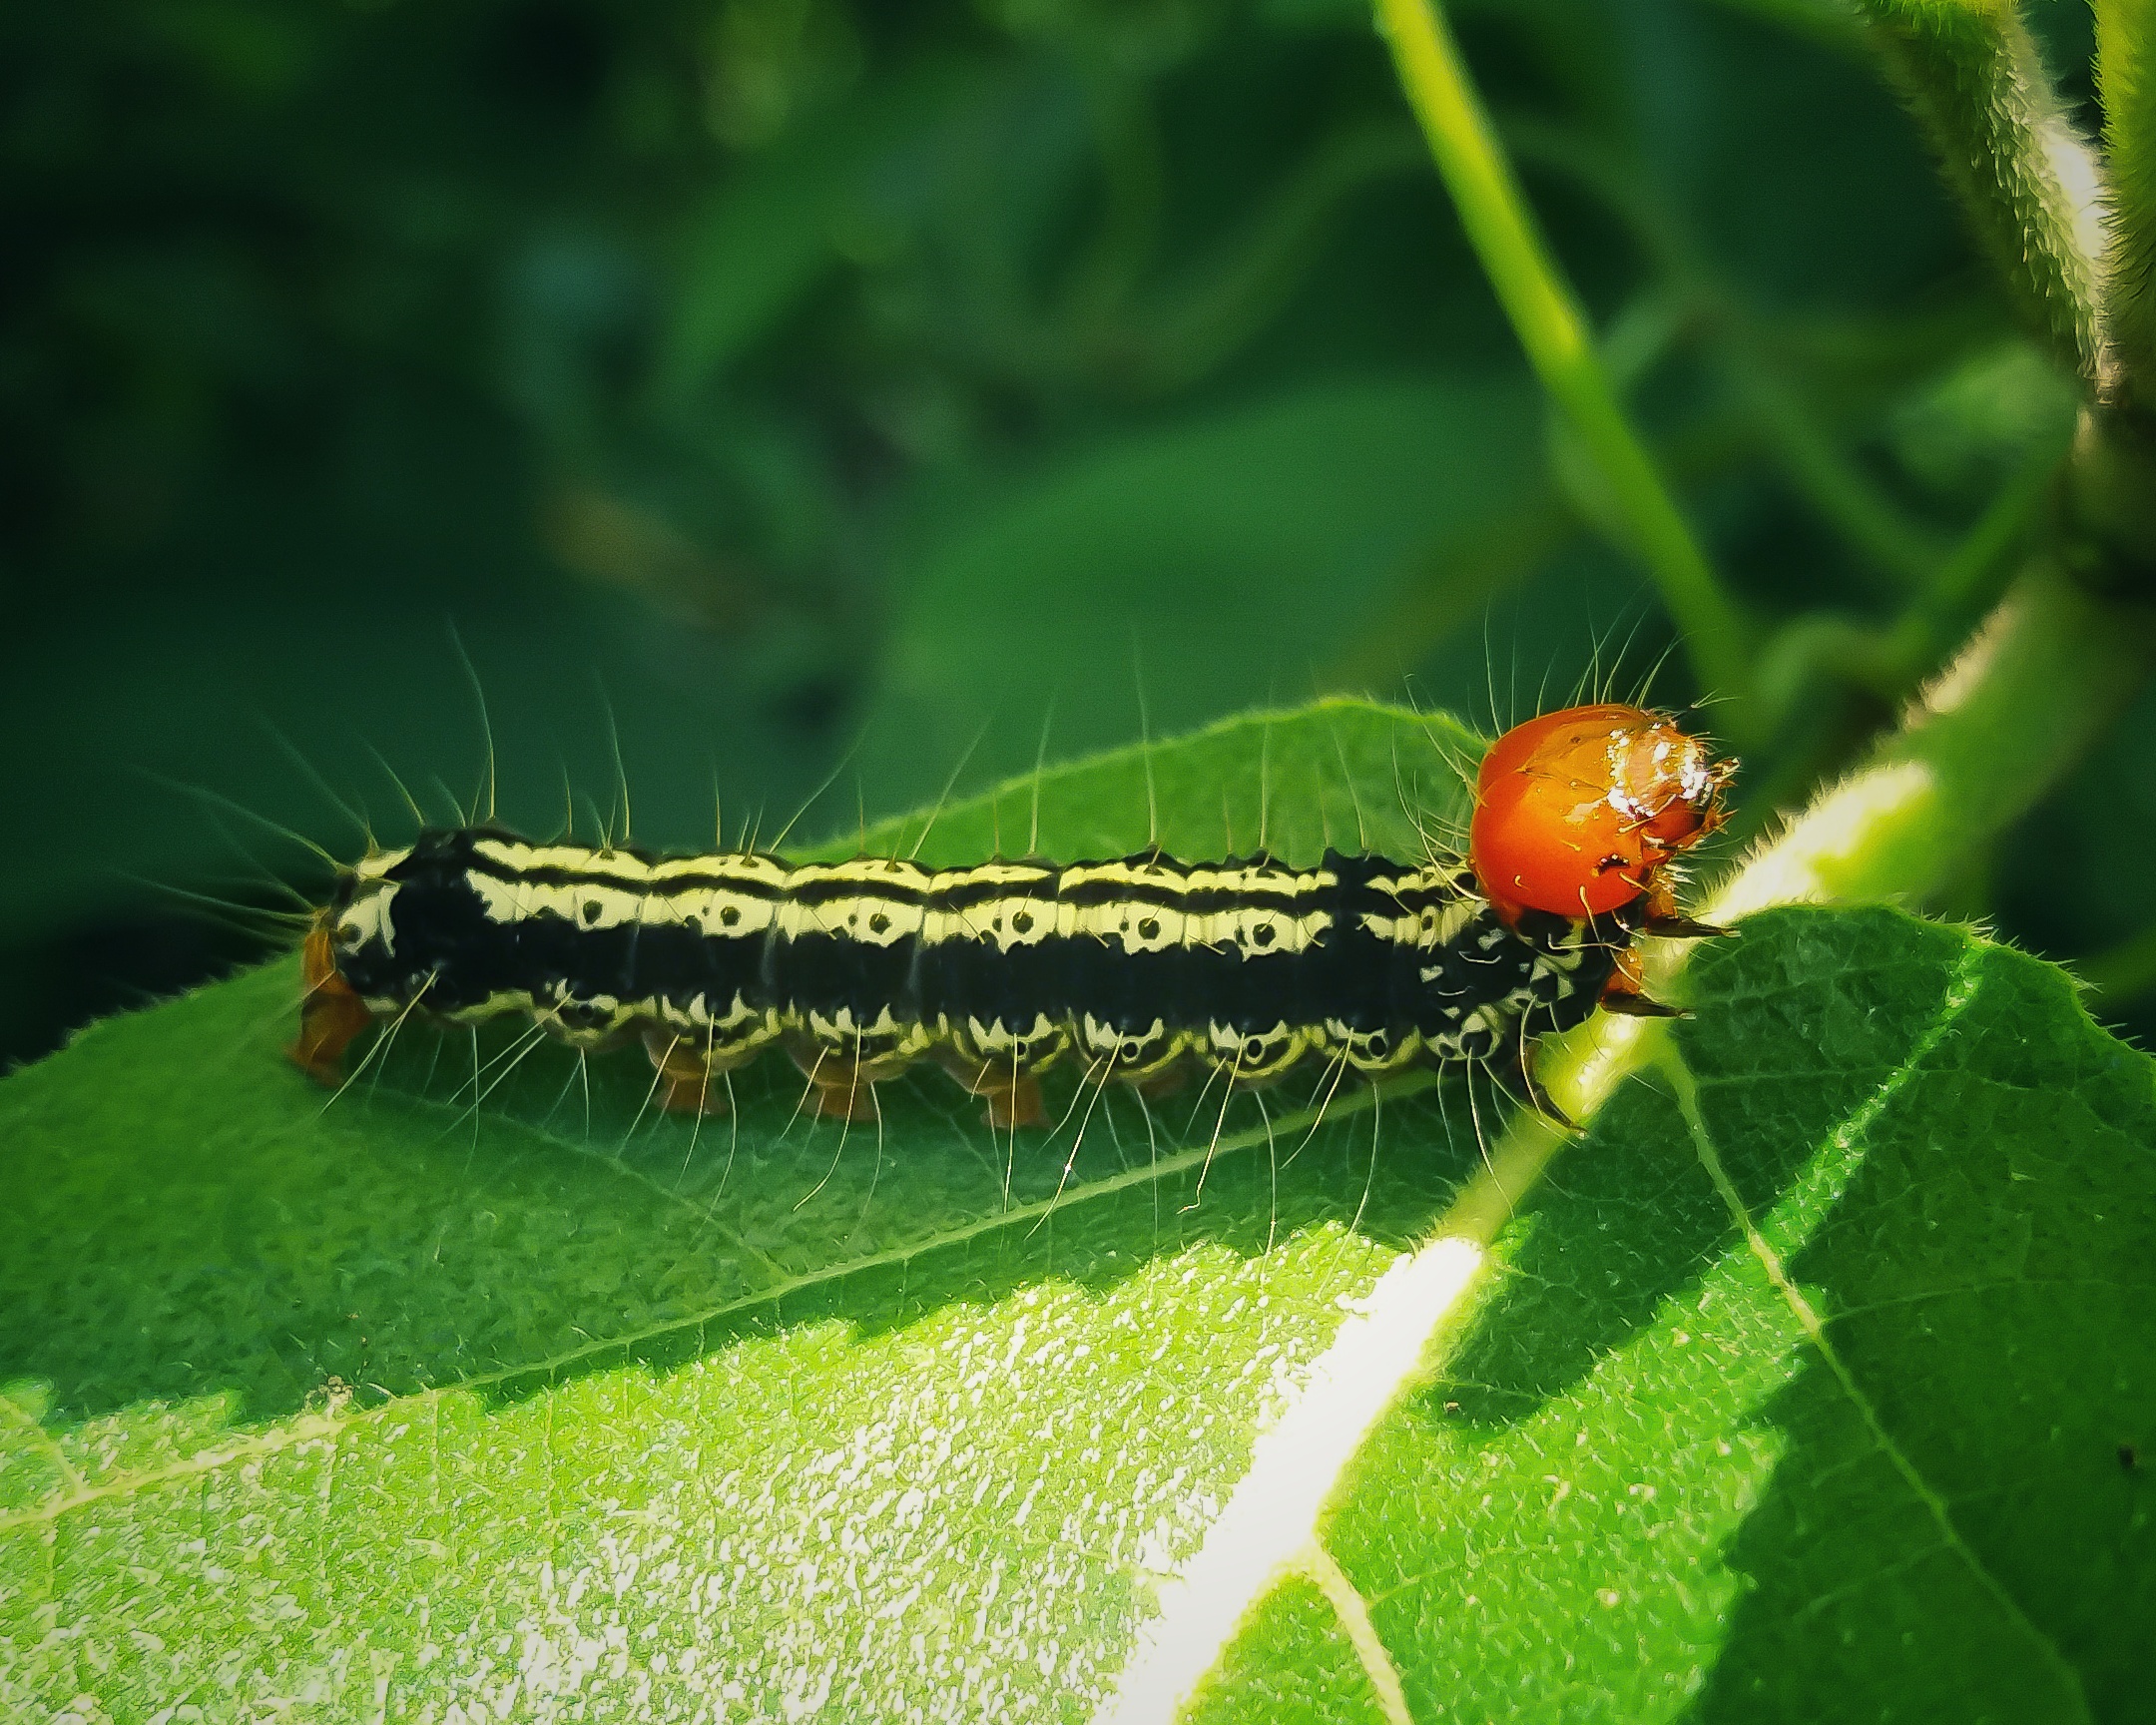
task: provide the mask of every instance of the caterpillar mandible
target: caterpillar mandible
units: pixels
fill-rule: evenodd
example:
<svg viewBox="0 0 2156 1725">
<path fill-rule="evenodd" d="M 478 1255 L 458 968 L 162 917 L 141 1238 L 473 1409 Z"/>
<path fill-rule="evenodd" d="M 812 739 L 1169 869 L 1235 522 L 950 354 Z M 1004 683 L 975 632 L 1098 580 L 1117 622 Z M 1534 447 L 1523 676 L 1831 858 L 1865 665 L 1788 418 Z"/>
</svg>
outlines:
<svg viewBox="0 0 2156 1725">
<path fill-rule="evenodd" d="M 1094 1078 L 1162 1092 L 1195 1073 L 1248 1088 L 1316 1058 L 1377 1080 L 1417 1066 L 1498 1059 L 1597 1010 L 1666 1011 L 1641 993 L 1635 936 L 1714 934 L 1675 909 L 1674 863 L 1720 823 L 1733 764 L 1660 712 L 1605 703 L 1545 715 L 1504 733 L 1480 764 L 1466 859 L 1410 862 L 1328 851 L 1316 868 L 1291 868 L 1264 855 L 1185 863 L 1157 852 L 1067 865 L 1028 859 L 933 870 L 892 857 L 799 865 L 752 851 L 686 855 L 532 842 L 491 825 L 425 830 L 409 845 L 345 867 L 303 941 L 304 1004 L 290 1059 L 320 1082 L 338 1082 L 342 1052 L 376 1018 L 414 1015 L 463 1025 L 514 1012 L 583 1049 L 642 1041 L 668 1110 L 718 1112 L 725 1104 L 715 1078 L 777 1046 L 807 1074 L 818 1114 L 865 1118 L 875 1085 L 931 1058 L 982 1099 L 993 1126 L 1041 1124 L 1040 1073 L 1071 1056 Z"/>
</svg>

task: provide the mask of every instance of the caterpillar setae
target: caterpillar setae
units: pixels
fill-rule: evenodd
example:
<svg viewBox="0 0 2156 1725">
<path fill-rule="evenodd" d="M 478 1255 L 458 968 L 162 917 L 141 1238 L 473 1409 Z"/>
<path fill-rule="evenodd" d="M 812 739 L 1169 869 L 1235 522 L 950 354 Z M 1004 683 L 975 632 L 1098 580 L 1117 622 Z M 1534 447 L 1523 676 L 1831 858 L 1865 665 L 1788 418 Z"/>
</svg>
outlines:
<svg viewBox="0 0 2156 1725">
<path fill-rule="evenodd" d="M 529 841 L 492 825 L 437 829 L 343 869 L 303 942 L 304 1007 L 289 1057 L 318 1081 L 337 1083 L 343 1050 L 374 1019 L 415 1014 L 461 1025 L 515 1012 L 584 1049 L 641 1040 L 667 1109 L 716 1113 L 725 1103 L 716 1078 L 776 1045 L 807 1073 L 819 1114 L 863 1118 L 876 1084 L 929 1057 L 984 1099 L 992 1125 L 1041 1123 L 1040 1073 L 1071 1057 L 1094 1079 L 1164 1091 L 1195 1072 L 1242 1087 L 1270 1082 L 1306 1060 L 1336 1062 L 1374 1081 L 1425 1064 L 1522 1059 L 1535 1037 L 1580 1023 L 1597 1008 L 1664 1012 L 1641 993 L 1635 936 L 1716 933 L 1677 914 L 1672 863 L 1723 819 L 1722 795 L 1734 768 L 1663 713 L 1605 703 L 1546 715 L 1506 732 L 1480 764 L 1466 859 L 1407 862 L 1329 851 L 1315 868 L 1291 868 L 1264 855 L 1187 863 L 1158 853 L 1065 864 L 1027 859 L 932 870 L 894 857 L 799 866 L 753 851 L 680 856 Z"/>
</svg>

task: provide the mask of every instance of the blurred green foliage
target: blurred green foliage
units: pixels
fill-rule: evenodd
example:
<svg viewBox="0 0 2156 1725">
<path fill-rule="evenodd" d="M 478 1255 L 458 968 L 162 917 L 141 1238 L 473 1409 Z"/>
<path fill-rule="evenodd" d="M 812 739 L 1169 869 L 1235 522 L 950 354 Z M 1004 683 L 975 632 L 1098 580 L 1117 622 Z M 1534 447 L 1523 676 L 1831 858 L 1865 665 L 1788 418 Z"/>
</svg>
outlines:
<svg viewBox="0 0 2156 1725">
<path fill-rule="evenodd" d="M 1359 6 L 1348 0 L 682 0 L 282 6 L 268 0 L 108 0 L 0 16 L 0 136 L 11 265 L 0 281 L 0 564 L 11 616 L 0 646 L 13 804 L 34 840 L 0 857 L 1 1057 L 37 1051 L 88 1014 L 239 953 L 144 883 L 267 900 L 266 875 L 304 878 L 305 855 L 168 783 L 196 785 L 347 853 L 359 842 L 313 776 L 389 827 L 401 806 L 375 751 L 439 813 L 477 781 L 481 726 L 451 625 L 470 653 L 500 743 L 505 816 L 530 827 L 613 818 L 617 736 L 641 839 L 687 846 L 762 815 L 769 836 L 842 757 L 851 767 L 807 824 L 826 832 L 928 800 L 960 761 L 978 778 L 1278 698 L 1359 688 L 1502 719 L 1594 670 L 1633 688 L 1669 640 L 1569 434 L 1551 427 Z M 1777 633 L 1762 670 L 1777 721 L 1746 756 L 1755 820 L 1845 758 L 1992 597 L 2072 420 L 2071 384 L 2025 337 L 1874 57 L 1830 0 L 1479 0 L 1453 20 L 1538 215 L 1601 334 L 1604 355 L 1735 595 Z M 2061 955 L 2106 948 L 2156 913 L 2140 859 L 2156 829 L 2146 704 L 2093 765 L 1958 889 L 1954 904 Z M 2065 0 L 2028 9 L 2072 123 L 2096 129 L 2086 9 Z M 1910 614 L 1923 626 L 1876 664 L 1816 644 Z"/>
</svg>

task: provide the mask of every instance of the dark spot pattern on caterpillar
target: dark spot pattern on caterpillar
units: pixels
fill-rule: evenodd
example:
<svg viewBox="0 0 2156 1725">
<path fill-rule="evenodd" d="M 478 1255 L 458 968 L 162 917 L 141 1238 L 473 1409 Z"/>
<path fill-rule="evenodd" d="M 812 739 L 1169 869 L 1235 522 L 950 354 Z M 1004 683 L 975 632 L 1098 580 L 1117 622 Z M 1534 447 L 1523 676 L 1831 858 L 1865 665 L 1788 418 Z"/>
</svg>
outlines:
<svg viewBox="0 0 2156 1725">
<path fill-rule="evenodd" d="M 375 1018 L 413 1014 L 460 1025 L 513 1013 L 582 1048 L 640 1040 L 657 1068 L 667 1108 L 717 1110 L 723 1073 L 777 1047 L 808 1073 L 819 1113 L 860 1119 L 874 1085 L 929 1057 L 986 1100 L 990 1122 L 1006 1126 L 1043 1120 L 1039 1074 L 1068 1060 L 1092 1079 L 1165 1090 L 1194 1075 L 1252 1087 L 1314 1060 L 1377 1079 L 1423 1065 L 1519 1059 L 1535 1037 L 1582 1022 L 1606 997 L 1637 994 L 1634 934 L 1671 913 L 1663 864 L 1715 820 L 1727 769 L 1660 715 L 1592 708 L 1596 723 L 1659 727 L 1699 758 L 1658 780 L 1595 793 L 1653 823 L 1654 845 L 1626 901 L 1612 903 L 1600 870 L 1586 872 L 1601 901 L 1573 915 L 1491 892 L 1471 865 L 1328 853 L 1316 867 L 1293 868 L 1264 856 L 1189 863 L 1156 854 L 1070 864 L 1018 860 L 936 870 L 886 857 L 797 865 L 757 853 L 678 856 L 533 842 L 492 826 L 436 830 L 345 870 L 305 945 L 306 1004 L 292 1058 L 320 1080 L 335 1082 L 343 1048 Z M 1663 758 L 1629 745 L 1604 751 L 1615 765 Z"/>
</svg>

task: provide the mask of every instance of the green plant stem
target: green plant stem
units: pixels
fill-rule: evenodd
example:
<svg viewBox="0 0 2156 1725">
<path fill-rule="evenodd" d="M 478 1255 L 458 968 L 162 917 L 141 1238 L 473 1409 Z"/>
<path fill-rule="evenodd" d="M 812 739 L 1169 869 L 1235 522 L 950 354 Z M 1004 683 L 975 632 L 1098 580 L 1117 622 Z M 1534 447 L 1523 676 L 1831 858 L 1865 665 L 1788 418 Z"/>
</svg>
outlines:
<svg viewBox="0 0 2156 1725">
<path fill-rule="evenodd" d="M 2011 559 L 2056 476 L 2061 451 L 2047 446 L 2025 465 L 1936 569 L 1931 582 L 1889 626 L 1878 627 L 1829 612 L 1801 616 L 1771 638 L 1759 655 L 1756 694 L 1768 728 L 1777 730 L 1820 679 L 1857 685 L 1889 700 L 1897 700 L 1942 657 L 1957 635 L 2005 582 Z"/>
<path fill-rule="evenodd" d="M 2102 602 L 2044 562 L 2024 572 L 1952 663 L 1864 762 L 1754 852 L 1696 913 L 1723 925 L 1770 906 L 1801 902 L 1921 901 L 2056 783 L 2125 705 L 2156 662 L 2156 621 L 2145 612 Z M 1659 1046 L 1658 1025 L 1602 1014 L 1578 1031 L 1552 1041 L 1538 1061 L 1537 1078 L 1561 1108 L 1582 1120 Z M 1664 942 L 1649 957 L 1650 982 L 1659 993 L 1671 987 L 1686 949 Z"/>
<path fill-rule="evenodd" d="M 2099 381 L 2104 368 L 2098 258 L 2102 255 L 2101 175 L 2088 148 L 2074 131 L 2019 8 L 1993 0 L 1856 0 L 1856 9 L 1871 22 L 1878 48 L 1937 150 L 1943 174 L 2029 323 L 2064 363 Z"/>
<path fill-rule="evenodd" d="M 1707 918 L 1734 918 L 1778 902 L 1922 899 L 2054 784 L 2128 701 L 2149 669 L 2156 643 L 2147 615 L 2101 602 L 2043 562 L 2024 572 L 1956 658 L 1864 764 L 1822 794 L 1776 840 L 1761 849 L 1707 904 Z"/>
<path fill-rule="evenodd" d="M 1596 200 L 1623 224 L 1703 336 L 1706 352 L 1756 419 L 1788 481 L 1889 586 L 1902 591 L 1928 580 L 1942 556 L 1936 537 L 1899 509 L 1851 457 L 1769 358 L 1763 331 L 1731 287 L 1717 276 L 1692 234 L 1636 167 L 1604 144 L 1559 127 L 1528 121 L 1508 121 L 1500 134 L 1516 160 L 1560 174 Z"/>
<path fill-rule="evenodd" d="M 1699 911 L 1705 920 L 1727 923 L 1774 904 L 1923 898 L 2055 783 L 2125 704 L 2156 661 L 2156 625 L 2148 615 L 2100 602 L 2046 564 L 2026 572 L 1947 670 L 1863 765 L 1821 795 L 1774 839 L 1760 846 Z M 1560 1109 L 1585 1123 L 1626 1077 L 1671 1054 L 1664 1021 L 1600 1013 L 1579 1029 L 1545 1043 L 1536 1057 L 1536 1082 Z M 1567 1141 L 1541 1113 L 1521 1108 L 1490 1150 L 1492 1166 L 1518 1171 L 1503 1199 L 1516 1205 Z M 1652 941 L 1648 964 L 1652 992 L 1666 998 L 1684 963 L 1686 945 Z"/>
<path fill-rule="evenodd" d="M 1381 181 L 1423 169 L 1427 156 L 1412 129 L 1390 118 L 1331 135 L 1277 185 L 1251 220 L 1161 293 L 1139 314 L 1111 332 L 1114 383 L 1130 393 L 1151 398 L 1193 386 L 1233 357 L 1287 305 L 1313 266 L 1325 255 L 1328 233 L 1346 205 L 1359 192 Z"/>
<path fill-rule="evenodd" d="M 1938 568 L 1944 551 L 1938 536 L 1897 507 L 1818 422 L 1800 395 L 1762 356 L 1758 336 L 1743 317 L 1725 303 L 1710 332 L 1723 373 L 1760 421 L 1790 482 L 1872 570 L 1888 578 L 1887 585 L 1905 590 L 1922 586 Z"/>
<path fill-rule="evenodd" d="M 1450 34 L 1431 0 L 1376 0 L 1377 26 L 1389 41 L 1401 82 L 1478 259 L 1534 369 L 1595 460 L 1624 519 L 1635 552 L 1643 559 L 1686 643 L 1701 685 L 1709 691 L 1742 696 L 1749 684 L 1749 630 L 1713 572 L 1649 453 L 1627 418 L 1592 342 L 1583 315 L 1537 231 Z"/>
<path fill-rule="evenodd" d="M 2097 72 L 2103 107 L 2110 202 L 2106 285 L 2111 338 L 2122 398 L 2145 412 L 2156 411 L 2156 8 L 2146 0 L 2096 0 Z"/>
</svg>

